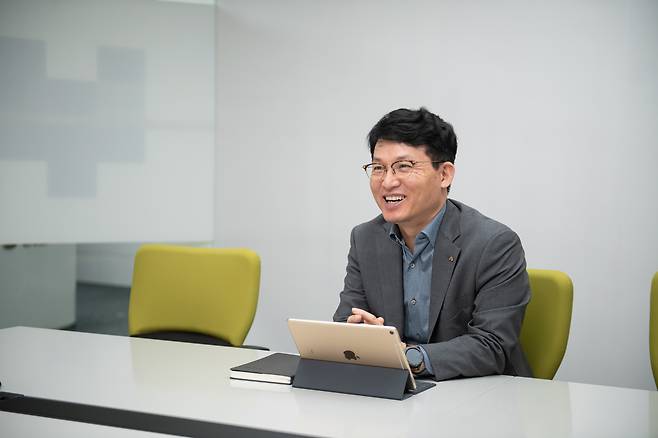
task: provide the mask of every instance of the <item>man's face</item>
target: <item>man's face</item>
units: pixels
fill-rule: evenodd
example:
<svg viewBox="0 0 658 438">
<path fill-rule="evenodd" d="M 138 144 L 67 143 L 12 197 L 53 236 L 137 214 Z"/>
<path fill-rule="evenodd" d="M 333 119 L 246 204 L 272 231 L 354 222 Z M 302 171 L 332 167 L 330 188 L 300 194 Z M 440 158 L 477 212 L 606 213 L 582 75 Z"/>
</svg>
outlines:
<svg viewBox="0 0 658 438">
<path fill-rule="evenodd" d="M 453 170 L 452 163 L 441 164 L 437 170 L 430 164 L 431 159 L 427 154 L 424 147 L 413 147 L 403 143 L 384 140 L 379 140 L 376 144 L 373 154 L 373 162 L 385 165 L 388 170 L 385 174 L 383 179 L 376 177 L 371 178 L 370 183 L 371 191 L 386 221 L 397 224 L 403 231 L 418 233 L 427 225 L 443 206 L 447 197 L 447 188 L 452 181 Z M 395 175 L 390 168 L 391 164 L 401 160 L 419 162 L 408 175 L 402 175 L 400 171 Z"/>
</svg>

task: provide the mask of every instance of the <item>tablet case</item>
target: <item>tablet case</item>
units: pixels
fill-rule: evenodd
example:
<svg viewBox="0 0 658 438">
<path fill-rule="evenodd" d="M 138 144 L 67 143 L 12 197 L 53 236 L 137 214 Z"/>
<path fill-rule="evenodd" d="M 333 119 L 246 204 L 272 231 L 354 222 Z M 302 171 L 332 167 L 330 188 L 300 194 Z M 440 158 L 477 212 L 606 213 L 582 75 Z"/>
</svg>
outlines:
<svg viewBox="0 0 658 438">
<path fill-rule="evenodd" d="M 435 383 L 417 380 L 415 390 L 405 391 L 410 376 L 408 370 L 391 368 L 316 360 L 301 358 L 293 382 L 293 387 L 359 395 L 383 398 L 401 400 L 435 386 Z"/>
</svg>

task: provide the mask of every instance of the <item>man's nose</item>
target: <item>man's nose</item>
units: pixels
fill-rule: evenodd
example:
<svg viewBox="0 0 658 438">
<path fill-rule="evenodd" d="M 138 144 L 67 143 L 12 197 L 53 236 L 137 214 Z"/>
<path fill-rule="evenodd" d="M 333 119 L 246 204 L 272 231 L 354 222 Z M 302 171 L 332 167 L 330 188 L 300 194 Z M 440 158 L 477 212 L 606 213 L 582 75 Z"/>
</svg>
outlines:
<svg viewBox="0 0 658 438">
<path fill-rule="evenodd" d="M 398 185 L 399 185 L 399 175 L 395 174 L 392 169 L 388 169 L 388 170 L 385 174 L 382 181 L 382 186 L 386 188 L 394 187 Z"/>
</svg>

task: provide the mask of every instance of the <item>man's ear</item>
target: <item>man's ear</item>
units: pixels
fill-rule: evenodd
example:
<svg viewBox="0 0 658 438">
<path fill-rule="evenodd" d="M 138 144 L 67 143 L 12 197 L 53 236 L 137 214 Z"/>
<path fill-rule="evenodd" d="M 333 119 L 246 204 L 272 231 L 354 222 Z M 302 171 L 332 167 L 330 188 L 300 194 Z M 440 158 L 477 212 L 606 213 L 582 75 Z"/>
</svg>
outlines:
<svg viewBox="0 0 658 438">
<path fill-rule="evenodd" d="M 441 174 L 441 188 L 448 188 L 452 183 L 454 178 L 455 172 L 455 167 L 453 163 L 449 162 L 442 163 Z"/>
</svg>

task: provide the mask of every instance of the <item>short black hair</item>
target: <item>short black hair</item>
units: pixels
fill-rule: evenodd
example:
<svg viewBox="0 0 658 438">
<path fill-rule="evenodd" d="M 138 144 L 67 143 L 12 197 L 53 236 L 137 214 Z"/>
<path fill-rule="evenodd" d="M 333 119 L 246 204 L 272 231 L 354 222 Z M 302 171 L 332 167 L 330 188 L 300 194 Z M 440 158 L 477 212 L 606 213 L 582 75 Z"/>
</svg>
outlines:
<svg viewBox="0 0 658 438">
<path fill-rule="evenodd" d="M 368 135 L 368 140 L 371 156 L 373 156 L 375 147 L 379 140 L 387 140 L 402 143 L 416 147 L 424 146 L 427 154 L 434 161 L 448 161 L 454 163 L 457 150 L 457 138 L 451 125 L 422 106 L 419 110 L 413 110 L 401 108 L 390 112 L 380 119 L 371 130 Z M 434 164 L 434 168 L 438 168 L 439 164 Z"/>
</svg>

